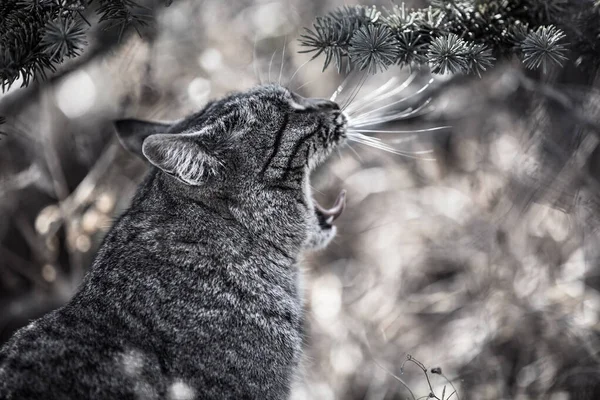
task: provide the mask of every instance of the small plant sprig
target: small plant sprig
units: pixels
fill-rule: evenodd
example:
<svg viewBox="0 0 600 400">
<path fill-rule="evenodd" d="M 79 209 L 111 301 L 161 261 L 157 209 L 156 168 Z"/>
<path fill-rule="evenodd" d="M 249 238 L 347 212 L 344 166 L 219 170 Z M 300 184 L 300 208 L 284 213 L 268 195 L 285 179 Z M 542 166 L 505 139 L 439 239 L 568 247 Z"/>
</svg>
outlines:
<svg viewBox="0 0 600 400">
<path fill-rule="evenodd" d="M 3 91 L 8 90 L 20 77 L 23 87 L 28 86 L 32 80 L 39 78 L 45 79 L 48 72 L 54 72 L 57 66 L 67 59 L 79 56 L 87 45 L 86 34 L 91 25 L 84 16 L 84 12 L 92 7 L 104 29 L 119 27 L 119 40 L 126 27 L 132 26 L 139 32 L 139 27 L 147 24 L 150 17 L 145 8 L 132 0 L 99 0 L 97 6 L 90 0 L 2 0 L 0 4 L 0 73 L 0 85 Z M 171 1 L 165 0 L 169 6 Z"/>
<path fill-rule="evenodd" d="M 415 364 L 418 368 L 422 370 L 427 382 L 429 390 L 429 395 L 420 397 L 419 399 L 423 398 L 427 398 L 439 400 L 450 400 L 454 395 L 459 400 L 460 398 L 458 392 L 450 380 L 442 373 L 442 369 L 439 367 L 433 367 L 428 373 L 428 370 L 423 363 L 416 359 L 411 355 L 407 354 L 406 358 L 403 362 L 400 368 L 402 372 L 408 362 Z M 451 387 L 452 391 L 448 396 L 447 393 L 447 387 L 445 384 L 443 387 L 441 397 L 436 394 L 433 388 L 429 374 L 429 373 L 441 376 Z"/>
<path fill-rule="evenodd" d="M 562 66 L 567 59 L 567 48 L 565 32 L 556 26 L 571 5 L 565 0 L 431 0 L 429 7 L 421 9 L 408 9 L 403 2 L 391 8 L 378 9 L 374 6 L 344 6 L 316 19 L 313 29 L 307 29 L 300 39 L 300 44 L 307 48 L 300 52 L 313 53 L 313 59 L 325 53 L 324 71 L 333 61 L 339 71 L 357 69 L 375 73 L 396 65 L 410 67 L 429 67 L 433 73 L 460 73 L 480 75 L 492 67 L 497 59 L 517 54 L 527 68 L 546 71 L 552 66 Z M 591 1 L 589 7 L 594 8 Z"/>
</svg>

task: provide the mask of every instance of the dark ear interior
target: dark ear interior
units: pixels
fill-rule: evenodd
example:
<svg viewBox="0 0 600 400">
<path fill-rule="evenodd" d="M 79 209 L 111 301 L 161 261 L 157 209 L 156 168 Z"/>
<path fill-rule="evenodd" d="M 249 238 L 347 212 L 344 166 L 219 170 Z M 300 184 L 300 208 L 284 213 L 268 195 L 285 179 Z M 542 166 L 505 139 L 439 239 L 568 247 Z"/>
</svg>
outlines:
<svg viewBox="0 0 600 400">
<path fill-rule="evenodd" d="M 121 142 L 126 149 L 142 158 L 144 158 L 142 151 L 142 145 L 144 140 L 151 135 L 161 133 L 166 133 L 173 123 L 165 122 L 156 122 L 144 121 L 133 119 L 116 120 L 114 123 L 118 136 Z"/>
</svg>

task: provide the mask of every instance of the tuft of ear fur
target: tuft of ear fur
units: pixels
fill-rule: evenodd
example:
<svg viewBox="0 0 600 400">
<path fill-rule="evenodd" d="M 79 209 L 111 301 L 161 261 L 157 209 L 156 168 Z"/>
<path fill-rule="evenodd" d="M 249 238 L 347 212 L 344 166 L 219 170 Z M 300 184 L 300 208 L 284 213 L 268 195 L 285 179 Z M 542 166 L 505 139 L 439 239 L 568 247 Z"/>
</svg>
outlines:
<svg viewBox="0 0 600 400">
<path fill-rule="evenodd" d="M 145 139 L 151 135 L 161 133 L 166 133 L 173 123 L 163 122 L 156 122 L 144 121 L 133 119 L 123 119 L 114 122 L 118 137 L 124 147 L 129 151 L 143 158 L 142 149 L 142 145 Z"/>
<path fill-rule="evenodd" d="M 189 134 L 158 134 L 149 136 L 143 143 L 142 148 L 142 153 L 148 161 L 165 172 L 175 176 L 180 180 L 186 184 L 196 186 L 201 185 L 211 175 L 215 175 L 220 163 L 216 156 L 209 151 L 206 147 L 202 145 L 199 133 L 191 133 Z"/>
</svg>

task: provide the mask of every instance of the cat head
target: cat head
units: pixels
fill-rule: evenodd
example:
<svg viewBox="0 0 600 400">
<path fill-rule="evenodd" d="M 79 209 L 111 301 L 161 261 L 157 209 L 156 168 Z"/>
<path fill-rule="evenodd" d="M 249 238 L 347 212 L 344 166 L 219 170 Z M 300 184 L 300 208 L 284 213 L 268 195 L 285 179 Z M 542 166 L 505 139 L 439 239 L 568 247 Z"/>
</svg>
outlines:
<svg viewBox="0 0 600 400">
<path fill-rule="evenodd" d="M 280 86 L 267 85 L 257 87 L 246 92 L 233 94 L 208 104 L 201 111 L 174 123 L 122 120 L 115 123 L 121 141 L 126 148 L 148 161 L 163 172 L 176 178 L 182 184 L 203 191 L 220 191 L 245 193 L 249 190 L 276 190 L 306 192 L 308 188 L 308 174 L 328 157 L 335 147 L 345 140 L 347 121 L 337 103 L 322 99 L 304 98 Z M 308 206 L 313 207 L 319 224 L 325 229 L 331 228 L 331 223 L 341 212 L 344 201 L 343 194 L 330 211 L 313 203 L 309 195 Z"/>
</svg>

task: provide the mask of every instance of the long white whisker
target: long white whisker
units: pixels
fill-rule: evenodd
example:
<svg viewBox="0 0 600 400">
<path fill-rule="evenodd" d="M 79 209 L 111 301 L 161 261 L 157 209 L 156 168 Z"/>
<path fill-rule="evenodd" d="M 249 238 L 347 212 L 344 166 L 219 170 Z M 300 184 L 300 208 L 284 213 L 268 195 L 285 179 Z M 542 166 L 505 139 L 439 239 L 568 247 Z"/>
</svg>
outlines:
<svg viewBox="0 0 600 400">
<path fill-rule="evenodd" d="M 281 82 L 284 65 L 285 59 L 286 44 L 287 40 L 287 34 L 284 41 L 284 43 L 282 53 L 280 69 L 279 77 L 278 81 L 278 85 L 282 86 L 281 85 Z"/>
<path fill-rule="evenodd" d="M 360 164 L 362 165 L 363 161 L 362 157 L 360 155 L 352 146 L 348 145 L 348 148 L 355 154 L 358 159 Z"/>
<path fill-rule="evenodd" d="M 418 95 L 428 88 L 434 80 L 434 78 L 433 78 L 429 80 L 427 84 L 426 84 L 416 92 L 408 96 L 396 101 L 377 108 L 373 110 L 367 112 L 361 115 L 356 117 L 357 119 L 360 118 L 370 115 L 381 110 L 389 107 L 393 105 L 401 103 L 409 99 Z"/>
<path fill-rule="evenodd" d="M 411 111 L 403 110 L 406 111 L 397 114 L 393 114 L 385 117 L 378 117 L 370 119 L 357 121 L 350 119 L 351 127 L 358 127 L 380 125 L 387 122 L 394 121 L 399 121 L 407 119 L 414 117 L 425 115 L 435 110 L 436 109 L 432 107 L 425 110 L 420 109 L 416 109 Z"/>
<path fill-rule="evenodd" d="M 383 141 L 380 138 L 369 136 L 357 131 L 348 131 L 348 137 L 351 138 L 359 138 L 362 140 L 375 143 L 379 143 Z"/>
<path fill-rule="evenodd" d="M 361 78 L 360 77 L 359 83 L 356 88 L 356 90 L 353 90 L 347 101 L 345 103 L 340 109 L 345 110 L 354 100 L 361 90 L 362 88 L 369 76 L 366 70 Z"/>
<path fill-rule="evenodd" d="M 297 69 L 293 74 L 289 80 L 287 85 L 290 85 L 295 77 L 297 75 L 301 68 L 302 68 L 311 60 L 309 59 L 299 66 Z"/>
<path fill-rule="evenodd" d="M 351 131 L 355 132 L 372 133 L 409 133 L 430 132 L 435 131 L 452 128 L 451 126 L 441 126 L 437 127 L 423 129 L 409 130 L 369 130 L 365 129 L 355 130 L 348 130 Z"/>
<path fill-rule="evenodd" d="M 342 104 L 340 104 L 342 110 L 344 110 L 347 105 L 349 100 L 358 89 L 360 85 L 360 83 L 364 77 L 365 76 L 360 76 L 358 79 L 358 84 L 354 85 L 351 89 L 350 92 L 345 99 Z"/>
<path fill-rule="evenodd" d="M 313 186 L 309 184 L 309 186 L 313 192 L 315 192 L 323 195 L 324 193 L 321 191 L 317 189 Z"/>
<path fill-rule="evenodd" d="M 417 114 L 431 103 L 432 99 L 430 98 L 417 108 L 413 109 L 410 107 L 397 113 L 387 114 L 375 117 L 367 118 L 351 118 L 350 121 L 351 126 L 365 126 L 378 124 L 389 121 L 406 119 L 414 116 Z M 419 115 L 425 114 L 430 111 L 424 113 Z"/>
<path fill-rule="evenodd" d="M 261 85 L 263 84 L 261 75 L 260 74 L 257 67 L 257 52 L 256 54 L 257 46 L 257 41 L 258 33 L 255 33 L 254 39 L 253 56 L 253 67 L 255 75 Z"/>
<path fill-rule="evenodd" d="M 356 90 L 353 90 L 342 108 L 342 110 L 346 110 L 347 107 L 351 105 L 354 100 L 358 95 L 362 89 L 369 76 L 368 72 L 366 71 L 365 71 L 362 77 L 360 77 L 358 81 L 358 85 L 356 85 Z"/>
<path fill-rule="evenodd" d="M 307 82 L 296 88 L 295 91 L 297 91 L 304 87 L 305 86 L 315 81 L 315 79 L 312 80 Z"/>
<path fill-rule="evenodd" d="M 272 56 L 270 60 L 268 74 L 268 83 L 272 83 L 271 78 L 271 71 L 273 60 L 276 54 L 277 50 L 275 50 L 272 55 Z"/>
<path fill-rule="evenodd" d="M 392 148 L 388 146 L 366 142 L 359 140 L 352 139 L 354 142 L 374 148 L 380 150 L 394 154 L 404 156 L 410 158 L 423 160 L 430 161 L 435 161 L 435 158 L 431 158 L 421 157 L 420 155 L 426 153 L 422 152 L 416 152 L 414 153 L 397 150 Z"/>
<path fill-rule="evenodd" d="M 400 138 L 390 139 L 386 139 L 386 143 L 394 144 L 398 144 L 402 143 L 409 142 L 416 139 L 419 136 L 415 134 L 412 135 Z"/>
<path fill-rule="evenodd" d="M 398 94 L 404 90 L 413 82 L 416 77 L 416 73 L 412 73 L 400 86 L 386 93 L 383 93 L 380 97 L 376 98 L 372 101 L 367 100 L 362 102 L 363 104 L 362 106 L 356 107 L 353 109 L 351 113 L 354 114 L 373 104 L 394 96 Z"/>
<path fill-rule="evenodd" d="M 330 98 L 330 101 L 335 101 L 338 95 L 342 92 L 345 87 L 346 84 L 349 80 L 354 74 L 354 71 L 352 71 L 342 82 L 334 92 Z"/>
<path fill-rule="evenodd" d="M 410 158 L 423 160 L 430 161 L 435 161 L 435 158 L 428 158 L 420 157 L 420 155 L 425 154 L 429 154 L 433 153 L 433 150 L 422 151 L 416 152 L 410 152 L 398 150 L 386 145 L 383 143 L 364 141 L 362 138 L 352 137 L 349 136 L 349 140 L 371 147 L 388 152 L 393 154 L 405 156 Z"/>
<path fill-rule="evenodd" d="M 386 139 L 386 141 L 380 138 L 368 136 L 361 133 L 353 131 L 348 133 L 348 137 L 350 140 L 361 141 L 367 144 L 372 144 L 377 146 L 384 147 L 391 149 L 395 151 L 401 151 L 405 153 L 414 154 L 429 154 L 433 152 L 433 150 L 426 150 L 415 152 L 409 152 L 395 149 L 387 144 L 389 142 L 396 143 L 396 144 L 404 142 L 409 141 L 417 137 L 417 135 L 412 135 L 408 137 L 397 139 L 391 139 L 393 140 Z"/>
<path fill-rule="evenodd" d="M 352 106 L 347 108 L 348 112 L 352 112 L 356 106 L 358 106 L 368 101 L 369 101 L 385 92 L 387 89 L 388 91 L 388 86 L 392 85 L 397 81 L 397 77 L 392 77 L 385 83 L 383 85 L 376 89 L 371 93 L 364 97 L 361 101 L 356 103 Z"/>
</svg>

